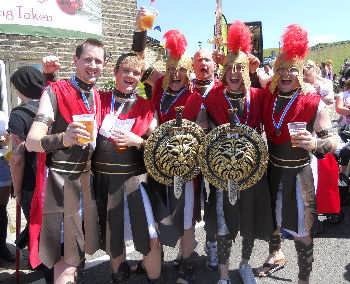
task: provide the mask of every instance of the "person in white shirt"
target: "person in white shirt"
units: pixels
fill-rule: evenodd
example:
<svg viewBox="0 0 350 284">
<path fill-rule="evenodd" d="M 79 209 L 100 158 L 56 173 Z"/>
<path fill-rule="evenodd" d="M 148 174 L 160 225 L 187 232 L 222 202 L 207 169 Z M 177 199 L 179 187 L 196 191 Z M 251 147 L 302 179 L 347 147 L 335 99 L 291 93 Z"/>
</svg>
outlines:
<svg viewBox="0 0 350 284">
<path fill-rule="evenodd" d="M 304 65 L 303 71 L 304 73 L 304 82 L 309 84 L 306 84 L 306 88 L 310 91 L 315 91 L 319 93 L 323 102 L 327 105 L 332 105 L 334 102 L 334 98 L 333 83 L 331 80 L 324 78 L 320 75 L 320 70 L 313 60 L 307 60 Z"/>
</svg>

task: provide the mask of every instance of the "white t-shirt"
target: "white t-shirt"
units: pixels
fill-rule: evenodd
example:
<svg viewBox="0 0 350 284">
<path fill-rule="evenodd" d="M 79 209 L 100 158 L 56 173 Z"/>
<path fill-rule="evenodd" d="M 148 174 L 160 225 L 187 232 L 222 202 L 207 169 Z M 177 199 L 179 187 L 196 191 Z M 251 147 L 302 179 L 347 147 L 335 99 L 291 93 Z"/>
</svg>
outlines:
<svg viewBox="0 0 350 284">
<path fill-rule="evenodd" d="M 340 92 L 337 96 L 343 100 L 344 107 L 349 107 L 350 109 L 350 91 L 343 91 L 345 92 Z M 346 125 L 350 125 L 350 116 L 343 116 L 345 115 L 341 116 L 340 125 L 342 126 Z"/>
</svg>

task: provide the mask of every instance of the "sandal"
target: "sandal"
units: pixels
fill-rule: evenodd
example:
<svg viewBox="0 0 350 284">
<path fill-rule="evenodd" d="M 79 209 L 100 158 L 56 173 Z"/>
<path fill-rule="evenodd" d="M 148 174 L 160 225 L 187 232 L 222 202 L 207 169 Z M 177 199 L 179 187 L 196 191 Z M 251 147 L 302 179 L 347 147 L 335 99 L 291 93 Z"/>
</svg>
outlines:
<svg viewBox="0 0 350 284">
<path fill-rule="evenodd" d="M 283 269 L 285 267 L 286 261 L 285 259 L 281 259 L 277 260 L 272 263 L 265 262 L 262 267 L 253 269 L 253 272 L 255 276 L 260 277 L 267 277 L 271 275 L 279 270 Z"/>
</svg>

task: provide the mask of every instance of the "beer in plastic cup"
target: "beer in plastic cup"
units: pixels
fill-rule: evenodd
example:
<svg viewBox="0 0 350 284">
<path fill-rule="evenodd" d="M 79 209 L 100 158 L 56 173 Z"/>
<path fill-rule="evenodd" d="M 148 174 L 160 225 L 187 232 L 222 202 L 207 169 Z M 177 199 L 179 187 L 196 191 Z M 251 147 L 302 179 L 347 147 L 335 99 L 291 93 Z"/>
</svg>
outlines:
<svg viewBox="0 0 350 284">
<path fill-rule="evenodd" d="M 292 139 L 292 136 L 296 136 L 297 135 L 301 132 L 306 130 L 306 127 L 307 123 L 305 122 L 291 122 L 287 124 L 288 126 L 289 133 Z M 292 142 L 292 147 L 296 147 L 293 144 Z"/>
<path fill-rule="evenodd" d="M 128 146 L 119 146 L 119 145 L 115 143 L 115 150 L 119 153 L 121 153 L 127 150 L 128 148 Z M 113 129 L 114 131 L 118 131 L 118 127 L 115 126 Z"/>
<path fill-rule="evenodd" d="M 156 17 L 157 17 L 158 13 L 159 12 L 154 9 L 147 9 L 145 12 L 145 14 L 140 16 L 139 23 L 139 28 L 143 31 L 148 30 L 152 28 Z"/>
<path fill-rule="evenodd" d="M 80 137 L 79 136 L 78 141 L 80 144 L 84 144 L 88 143 L 93 142 L 94 136 L 94 123 L 95 115 L 93 114 L 83 114 L 79 115 L 73 115 L 72 117 L 74 122 L 77 122 L 83 124 L 86 128 L 85 130 L 90 133 L 90 139 L 88 139 Z"/>
</svg>

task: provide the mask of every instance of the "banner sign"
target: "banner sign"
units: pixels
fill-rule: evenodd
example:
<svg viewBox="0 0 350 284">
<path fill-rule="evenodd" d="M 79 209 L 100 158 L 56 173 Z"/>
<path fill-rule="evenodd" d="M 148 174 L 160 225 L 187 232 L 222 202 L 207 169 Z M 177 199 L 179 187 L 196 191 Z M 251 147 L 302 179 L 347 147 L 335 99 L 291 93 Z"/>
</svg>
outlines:
<svg viewBox="0 0 350 284">
<path fill-rule="evenodd" d="M 91 35 L 98 36 L 102 36 L 102 23 L 101 0 L 16 0 L 6 1 L 2 0 L 0 7 L 0 33 L 36 35 L 55 37 L 83 38 Z"/>
</svg>

